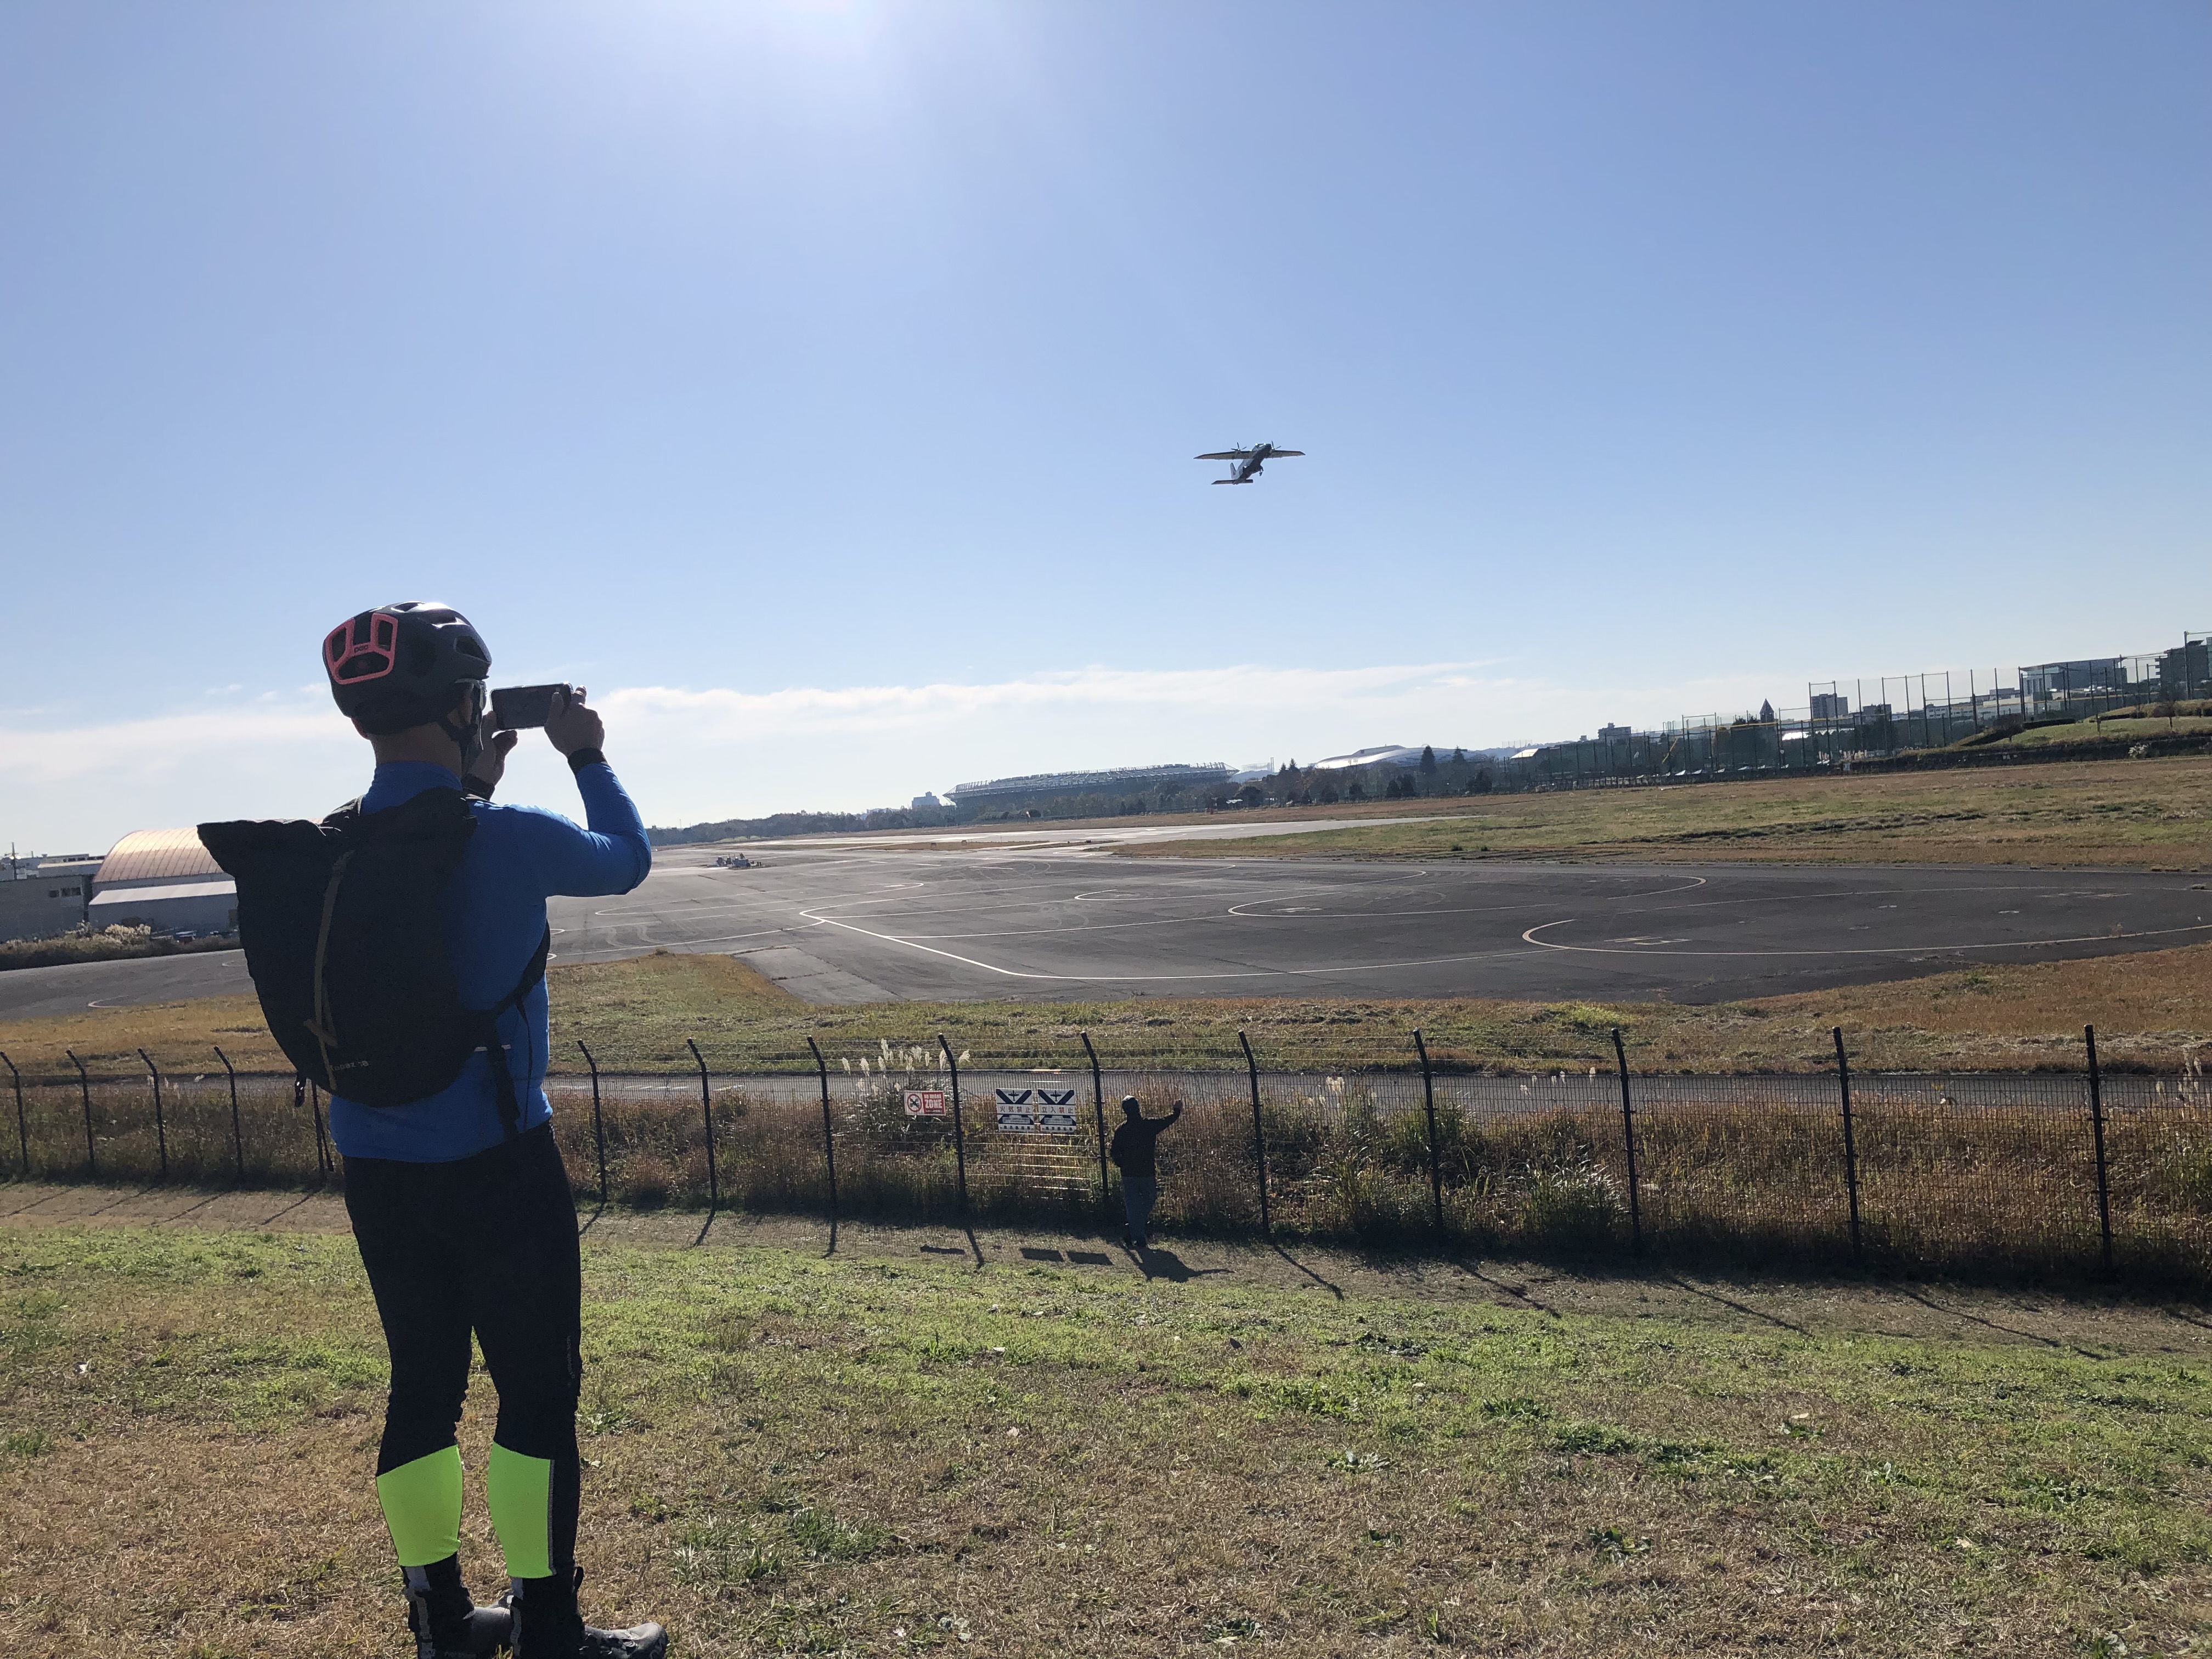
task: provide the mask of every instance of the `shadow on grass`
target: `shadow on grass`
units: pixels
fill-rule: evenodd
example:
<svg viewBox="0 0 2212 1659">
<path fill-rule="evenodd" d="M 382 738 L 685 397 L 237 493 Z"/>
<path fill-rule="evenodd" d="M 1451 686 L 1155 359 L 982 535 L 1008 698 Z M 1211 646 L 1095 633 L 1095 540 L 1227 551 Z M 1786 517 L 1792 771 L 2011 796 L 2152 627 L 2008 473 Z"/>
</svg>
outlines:
<svg viewBox="0 0 2212 1659">
<path fill-rule="evenodd" d="M 161 1218 L 161 1224 L 171 1224 L 183 1221 L 187 1217 L 213 1203 L 219 1198 L 227 1195 L 224 1192 L 218 1190 L 210 1192 L 198 1201 L 172 1215 Z"/>
<path fill-rule="evenodd" d="M 1562 1317 L 1557 1310 L 1532 1295 L 1525 1285 L 1515 1284 L 1486 1273 L 1476 1263 L 1461 1257 L 1449 1257 L 1450 1263 L 1461 1272 L 1510 1298 L 1512 1304 L 1534 1309 L 1556 1319 Z"/>
<path fill-rule="evenodd" d="M 1269 1248 L 1280 1258 L 1340 1301 L 1344 1299 L 1344 1293 L 1341 1288 L 1294 1257 L 1273 1237 L 1270 1237 L 1267 1241 Z"/>
<path fill-rule="evenodd" d="M 1660 1275 L 1662 1281 L 1679 1289 L 1714 1302 L 1750 1317 L 1764 1321 L 1801 1335 L 1810 1336 L 1814 1334 L 1806 1327 L 1754 1307 L 1675 1274 L 1669 1273 Z"/>
<path fill-rule="evenodd" d="M 1230 1275 L 1231 1270 L 1226 1267 L 1192 1268 L 1171 1251 L 1151 1246 L 1133 1252 L 1137 1265 L 1147 1280 L 1160 1279 L 1179 1284 L 1198 1278 Z"/>
<path fill-rule="evenodd" d="M 2039 1343 L 2054 1349 L 2064 1349 L 2067 1345 L 2043 1334 L 2005 1325 L 1962 1308 L 1947 1306 L 1905 1283 L 1893 1286 L 1896 1293 L 1946 1316 L 1968 1321 L 1997 1333 Z"/>
<path fill-rule="evenodd" d="M 320 1188 L 314 1188 L 302 1193 L 291 1202 L 283 1206 L 256 1224 L 266 1230 L 283 1217 L 308 1202 L 313 1198 L 319 1195 Z"/>
</svg>

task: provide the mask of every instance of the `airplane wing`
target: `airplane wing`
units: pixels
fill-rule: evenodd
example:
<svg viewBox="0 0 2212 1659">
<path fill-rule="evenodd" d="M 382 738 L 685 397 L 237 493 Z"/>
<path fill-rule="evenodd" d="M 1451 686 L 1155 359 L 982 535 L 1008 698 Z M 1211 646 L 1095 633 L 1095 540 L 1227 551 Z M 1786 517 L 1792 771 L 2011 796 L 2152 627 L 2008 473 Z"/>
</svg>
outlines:
<svg viewBox="0 0 2212 1659">
<path fill-rule="evenodd" d="M 1297 451 L 1284 449 L 1276 449 L 1271 452 L 1269 459 L 1287 457 L 1303 456 L 1306 452 Z"/>
<path fill-rule="evenodd" d="M 1235 450 L 1227 452 L 1215 452 L 1197 455 L 1194 459 L 1214 460 L 1241 460 L 1249 459 L 1252 452 L 1249 450 Z"/>
</svg>

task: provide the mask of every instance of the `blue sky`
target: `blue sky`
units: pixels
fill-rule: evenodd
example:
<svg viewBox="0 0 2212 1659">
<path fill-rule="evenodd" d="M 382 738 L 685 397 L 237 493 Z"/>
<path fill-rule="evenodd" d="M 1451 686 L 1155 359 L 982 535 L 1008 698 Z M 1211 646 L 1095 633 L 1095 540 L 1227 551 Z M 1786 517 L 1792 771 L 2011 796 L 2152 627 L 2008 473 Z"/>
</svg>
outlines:
<svg viewBox="0 0 2212 1659">
<path fill-rule="evenodd" d="M 506 682 L 567 678 L 607 699 L 612 755 L 653 822 L 891 801 L 965 779 L 1063 765 L 1309 757 L 1370 743 L 1519 741 L 1710 708 L 1802 702 L 1805 680 L 2154 648 L 2212 619 L 2212 10 L 2185 3 L 1269 5 L 878 3 L 74 6 L 32 1 L 0 11 L 0 549 L 9 625 L 0 661 L 0 834 L 30 848 L 97 847 L 143 823 L 319 811 L 357 788 L 363 752 L 315 688 L 314 641 L 341 615 L 391 597 L 442 597 L 479 620 Z M 1212 489 L 1195 453 L 1263 437 L 1309 451 L 1248 489 Z M 514 788 L 564 800 L 565 781 L 532 749 Z"/>
</svg>

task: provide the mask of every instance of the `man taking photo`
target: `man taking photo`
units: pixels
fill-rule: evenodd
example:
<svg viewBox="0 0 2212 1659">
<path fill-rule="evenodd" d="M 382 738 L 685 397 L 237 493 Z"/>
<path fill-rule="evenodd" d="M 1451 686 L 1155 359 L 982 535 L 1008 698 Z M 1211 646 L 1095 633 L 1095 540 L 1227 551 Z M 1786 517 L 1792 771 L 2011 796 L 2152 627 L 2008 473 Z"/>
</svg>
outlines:
<svg viewBox="0 0 2212 1659">
<path fill-rule="evenodd" d="M 578 1607 L 579 1459 L 574 1418 L 580 1389 L 580 1262 L 574 1206 L 542 1085 L 548 1058 L 547 897 L 623 894 L 644 880 L 652 859 L 640 817 L 605 760 L 604 724 L 579 687 L 555 696 L 544 731 L 574 772 L 587 827 L 545 810 L 490 803 L 517 732 L 485 733 L 489 650 L 466 617 L 446 605 L 409 601 L 359 613 L 329 633 L 322 654 L 335 702 L 373 749 L 376 767 L 367 794 L 319 824 L 206 824 L 201 838 L 240 884 L 241 936 L 271 1030 L 303 1073 L 331 1088 L 330 1127 L 344 1162 L 346 1204 L 391 1355 L 391 1385 L 375 1487 L 402 1572 L 417 1659 L 459 1659 L 510 1645 L 518 1659 L 659 1659 L 667 1640 L 659 1624 L 607 1631 L 585 1626 Z M 468 1381 L 473 1334 L 499 1396 L 484 1491 L 510 1581 L 497 1607 L 474 1607 L 457 1560 L 465 1476 L 455 1433 Z"/>
</svg>

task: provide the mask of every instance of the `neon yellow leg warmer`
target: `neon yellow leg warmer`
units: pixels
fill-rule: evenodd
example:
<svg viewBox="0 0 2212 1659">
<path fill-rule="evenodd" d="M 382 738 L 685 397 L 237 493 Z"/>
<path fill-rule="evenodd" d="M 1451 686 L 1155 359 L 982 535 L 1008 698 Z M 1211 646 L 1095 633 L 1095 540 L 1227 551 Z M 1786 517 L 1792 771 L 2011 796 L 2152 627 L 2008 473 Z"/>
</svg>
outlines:
<svg viewBox="0 0 2212 1659">
<path fill-rule="evenodd" d="M 554 1572 L 550 1559 L 550 1504 L 553 1467 L 551 1461 L 522 1455 L 495 1442 L 490 1449 L 486 1474 L 486 1501 L 510 1578 L 544 1578 Z"/>
<path fill-rule="evenodd" d="M 448 1446 L 376 1477 L 376 1490 L 401 1566 L 422 1566 L 441 1561 L 457 1553 L 463 1500 L 464 1470 L 458 1446 Z"/>
</svg>

